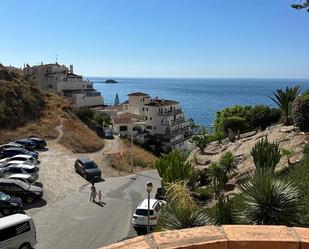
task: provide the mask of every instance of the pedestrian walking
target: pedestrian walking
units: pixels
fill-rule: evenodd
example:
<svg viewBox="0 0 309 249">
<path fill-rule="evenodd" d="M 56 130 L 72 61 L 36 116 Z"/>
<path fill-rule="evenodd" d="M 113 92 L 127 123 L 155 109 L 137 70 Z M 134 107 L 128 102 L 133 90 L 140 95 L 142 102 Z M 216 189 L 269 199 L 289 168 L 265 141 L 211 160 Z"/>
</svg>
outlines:
<svg viewBox="0 0 309 249">
<path fill-rule="evenodd" d="M 98 195 L 99 201 L 101 204 L 102 193 L 99 189 Z"/>
<path fill-rule="evenodd" d="M 94 185 L 94 184 L 93 182 L 91 188 L 90 201 L 95 202 L 96 194 L 96 189 Z"/>
</svg>

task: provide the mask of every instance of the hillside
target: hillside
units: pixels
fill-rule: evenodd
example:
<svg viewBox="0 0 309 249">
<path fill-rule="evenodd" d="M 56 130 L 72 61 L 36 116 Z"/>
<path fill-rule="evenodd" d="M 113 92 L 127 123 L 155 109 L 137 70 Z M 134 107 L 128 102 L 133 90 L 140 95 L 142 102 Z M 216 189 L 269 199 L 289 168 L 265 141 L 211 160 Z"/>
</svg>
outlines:
<svg viewBox="0 0 309 249">
<path fill-rule="evenodd" d="M 15 139 L 32 135 L 37 135 L 47 139 L 56 139 L 61 135 L 58 142 L 67 148 L 74 152 L 92 152 L 100 150 L 103 146 L 103 141 L 93 132 L 84 125 L 71 111 L 71 105 L 64 97 L 49 93 L 43 93 L 35 87 L 33 83 L 29 82 L 20 75 L 14 72 L 10 72 L 4 67 L 0 65 L 0 143 L 4 143 Z"/>
<path fill-rule="evenodd" d="M 303 156 L 303 148 L 305 144 L 309 142 L 309 134 L 302 132 L 292 126 L 275 125 L 268 129 L 261 132 L 252 132 L 242 135 L 241 138 L 233 143 L 225 140 L 221 143 L 217 142 L 213 142 L 207 146 L 204 156 L 195 149 L 190 155 L 192 159 L 194 154 L 198 157 L 198 162 L 194 165 L 198 168 L 207 168 L 210 163 L 219 159 L 225 152 L 230 151 L 235 155 L 237 163 L 237 171 L 230 183 L 234 183 L 250 172 L 254 169 L 254 165 L 252 157 L 250 154 L 252 148 L 262 137 L 267 137 L 270 142 L 277 142 L 280 149 L 285 149 L 291 151 L 290 160 L 290 164 L 292 165 L 301 160 Z M 288 159 L 286 156 L 282 156 L 280 161 L 277 166 L 277 169 L 281 169 L 288 166 Z M 192 160 L 193 162 L 197 160 Z"/>
</svg>

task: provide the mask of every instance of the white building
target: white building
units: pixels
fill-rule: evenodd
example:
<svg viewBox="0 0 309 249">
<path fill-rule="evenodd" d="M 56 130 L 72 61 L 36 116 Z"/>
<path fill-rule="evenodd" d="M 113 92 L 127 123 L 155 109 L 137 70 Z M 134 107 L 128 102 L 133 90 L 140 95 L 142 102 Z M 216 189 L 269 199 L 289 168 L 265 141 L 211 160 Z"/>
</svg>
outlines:
<svg viewBox="0 0 309 249">
<path fill-rule="evenodd" d="M 161 142 L 163 150 L 166 151 L 176 148 L 182 150 L 188 148 L 188 143 L 191 136 L 191 132 L 186 121 L 179 102 L 175 101 L 156 98 L 152 98 L 147 94 L 139 92 L 128 94 L 129 100 L 123 104 L 123 112 L 138 115 L 144 119 L 144 121 L 132 126 L 134 120 L 127 115 L 127 116 L 123 113 L 114 118 L 114 124 L 115 130 L 123 135 L 130 136 L 133 128 L 139 127 L 147 132 L 151 136 Z M 117 117 L 126 117 L 126 119 L 117 119 Z"/>
<path fill-rule="evenodd" d="M 43 91 L 56 92 L 61 94 L 71 99 L 75 105 L 80 106 L 98 106 L 104 104 L 103 98 L 100 93 L 93 88 L 93 83 L 88 80 L 83 80 L 82 76 L 74 74 L 73 69 L 73 65 L 70 65 L 70 69 L 64 65 L 60 65 L 57 63 L 53 64 L 44 64 L 30 67 L 28 64 L 23 70 L 23 74 L 28 77 L 32 78 L 36 83 L 38 88 Z"/>
</svg>

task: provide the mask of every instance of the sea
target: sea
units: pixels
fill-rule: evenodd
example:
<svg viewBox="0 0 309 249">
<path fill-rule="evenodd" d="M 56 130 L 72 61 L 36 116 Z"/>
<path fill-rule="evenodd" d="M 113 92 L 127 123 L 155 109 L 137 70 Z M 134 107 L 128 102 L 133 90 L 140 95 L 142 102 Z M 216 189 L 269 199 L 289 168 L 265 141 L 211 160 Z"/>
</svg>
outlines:
<svg viewBox="0 0 309 249">
<path fill-rule="evenodd" d="M 263 104 L 275 107 L 276 105 L 268 96 L 273 96 L 273 92 L 277 89 L 284 89 L 288 86 L 290 87 L 298 85 L 304 90 L 309 90 L 309 79 L 219 79 L 215 78 L 199 79 L 172 79 L 150 78 L 112 78 L 119 83 L 113 84 L 101 83 L 110 78 L 102 77 L 87 77 L 94 82 L 94 87 L 103 94 L 105 104 L 112 105 L 114 101 L 117 93 L 121 103 L 128 99 L 127 95 L 134 92 L 143 92 L 148 94 L 152 97 L 158 97 L 166 99 L 176 100 L 180 103 L 185 115 L 186 119 L 192 118 L 196 124 L 211 127 L 215 118 L 216 112 L 226 107 L 237 105 L 252 105 Z"/>
</svg>

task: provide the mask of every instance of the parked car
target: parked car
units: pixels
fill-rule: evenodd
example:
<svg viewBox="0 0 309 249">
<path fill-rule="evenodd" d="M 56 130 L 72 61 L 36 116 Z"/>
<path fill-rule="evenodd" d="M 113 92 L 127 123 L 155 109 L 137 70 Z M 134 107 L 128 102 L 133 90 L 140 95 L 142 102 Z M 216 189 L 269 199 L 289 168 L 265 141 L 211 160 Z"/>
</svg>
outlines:
<svg viewBox="0 0 309 249">
<path fill-rule="evenodd" d="M 11 214 L 18 213 L 22 212 L 23 204 L 21 199 L 17 197 L 9 195 L 5 193 L 0 191 L 0 214 L 1 212 L 2 216 L 6 216 Z"/>
<path fill-rule="evenodd" d="M 104 136 L 105 138 L 109 139 L 113 139 L 114 138 L 112 130 L 108 130 L 110 129 L 106 130 L 105 129 Z"/>
<path fill-rule="evenodd" d="M 13 174 L 29 174 L 33 177 L 35 181 L 37 180 L 39 176 L 38 173 L 38 168 L 32 165 L 26 165 L 21 164 L 17 165 L 12 165 L 7 167 L 1 168 L 0 169 L 0 176 L 5 177 L 6 177 Z"/>
<path fill-rule="evenodd" d="M 101 169 L 99 168 L 98 167 L 94 161 L 86 157 L 81 157 L 77 159 L 74 166 L 75 168 L 75 172 L 79 173 L 86 179 L 94 180 L 95 179 L 100 179 L 101 177 Z"/>
<path fill-rule="evenodd" d="M 33 141 L 36 145 L 36 149 L 40 149 L 45 148 L 47 144 L 45 140 L 39 137 L 35 136 L 30 136 L 29 139 Z"/>
<path fill-rule="evenodd" d="M 30 164 L 37 165 L 37 161 L 33 156 L 29 155 L 25 155 L 19 154 L 21 155 L 16 155 L 12 157 L 8 158 L 5 158 L 0 160 L 0 164 L 13 161 L 21 161 L 25 164 Z"/>
<path fill-rule="evenodd" d="M 132 222 L 132 224 L 135 230 L 137 230 L 141 228 L 145 228 L 147 227 L 148 219 L 148 199 L 145 199 L 139 203 L 133 215 Z M 159 213 L 162 207 L 163 206 L 164 206 L 166 202 L 162 200 L 152 199 L 150 199 L 150 204 L 149 213 L 150 211 L 149 221 L 150 227 L 154 227 L 157 223 L 159 217 Z"/>
<path fill-rule="evenodd" d="M 36 143 L 30 139 L 24 138 L 25 139 L 20 139 L 13 142 L 16 143 L 23 145 L 26 149 L 31 151 L 35 150 L 36 146 Z"/>
<path fill-rule="evenodd" d="M 19 173 L 15 174 L 9 175 L 5 178 L 8 179 L 14 179 L 22 181 L 28 184 L 36 185 L 38 186 L 35 181 L 36 181 L 34 177 L 30 174 L 24 174 Z M 41 184 L 40 188 L 42 186 Z"/>
<path fill-rule="evenodd" d="M 42 198 L 43 194 L 43 189 L 37 186 L 32 185 L 26 183 L 19 180 L 11 179 L 0 179 L 0 191 L 5 192 L 5 193 L 19 197 L 27 203 L 32 203 L 36 200 L 38 200 Z"/>
<path fill-rule="evenodd" d="M 24 148 L 24 146 L 20 144 L 12 142 L 9 143 L 0 145 L 0 151 L 1 151 L 8 148 L 16 147 L 20 148 Z"/>
<path fill-rule="evenodd" d="M 155 199 L 161 200 L 165 200 L 166 198 L 166 196 L 164 191 L 160 186 L 159 189 L 158 187 L 155 195 Z"/>
<path fill-rule="evenodd" d="M 16 155 L 22 154 L 26 155 L 30 155 L 37 159 L 38 159 L 39 155 L 38 152 L 32 151 L 31 152 L 24 148 L 11 147 L 13 148 L 8 148 L 1 151 L 0 154 L 0 158 L 3 158 L 12 157 Z"/>
</svg>

